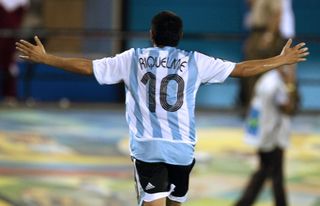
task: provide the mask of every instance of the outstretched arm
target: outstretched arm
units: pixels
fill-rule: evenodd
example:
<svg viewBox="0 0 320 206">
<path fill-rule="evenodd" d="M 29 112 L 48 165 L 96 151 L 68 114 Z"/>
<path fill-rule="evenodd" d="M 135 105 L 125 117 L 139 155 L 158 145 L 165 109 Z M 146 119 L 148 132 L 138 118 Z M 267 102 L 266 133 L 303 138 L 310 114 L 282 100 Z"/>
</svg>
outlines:
<svg viewBox="0 0 320 206">
<path fill-rule="evenodd" d="M 38 63 L 41 63 L 56 67 L 61 68 L 68 71 L 89 75 L 93 74 L 93 69 L 92 60 L 81 58 L 66 58 L 60 57 L 46 53 L 45 49 L 39 38 L 36 35 L 34 38 L 36 43 L 35 45 L 30 43 L 30 42 L 23 40 L 18 41 L 20 42 L 16 42 L 16 49 L 20 51 L 23 54 L 19 56 L 21 57 L 20 58 Z"/>
<path fill-rule="evenodd" d="M 292 41 L 290 38 L 284 47 L 280 55 L 270 58 L 259 60 L 251 60 L 238 63 L 235 67 L 231 74 L 232 77 L 245 77 L 257 75 L 276 68 L 281 67 L 279 66 L 294 64 L 299 62 L 306 61 L 306 56 L 310 55 L 309 54 L 308 49 L 309 48 L 305 47 L 305 43 L 301 43 L 293 47 L 291 47 Z"/>
</svg>

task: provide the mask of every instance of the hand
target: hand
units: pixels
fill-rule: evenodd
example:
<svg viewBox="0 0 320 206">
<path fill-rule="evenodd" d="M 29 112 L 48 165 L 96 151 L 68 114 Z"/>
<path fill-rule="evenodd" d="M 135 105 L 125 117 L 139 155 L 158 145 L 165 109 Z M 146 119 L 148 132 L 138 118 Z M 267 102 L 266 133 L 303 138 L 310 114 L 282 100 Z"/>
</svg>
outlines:
<svg viewBox="0 0 320 206">
<path fill-rule="evenodd" d="M 39 38 L 36 36 L 35 35 L 34 39 L 36 43 L 35 45 L 32 44 L 27 41 L 23 40 L 21 40 L 18 42 L 16 42 L 16 49 L 20 51 L 23 55 L 19 55 L 20 58 L 36 62 L 40 63 L 44 60 L 46 53 L 45 49 Z"/>
<path fill-rule="evenodd" d="M 304 42 L 297 45 L 293 47 L 291 47 L 292 41 L 292 39 L 289 39 L 286 44 L 283 48 L 281 53 L 280 55 L 283 59 L 284 57 L 285 64 L 294 64 L 299 62 L 306 61 L 306 59 L 305 57 L 309 55 L 308 48 L 306 47 Z"/>
</svg>

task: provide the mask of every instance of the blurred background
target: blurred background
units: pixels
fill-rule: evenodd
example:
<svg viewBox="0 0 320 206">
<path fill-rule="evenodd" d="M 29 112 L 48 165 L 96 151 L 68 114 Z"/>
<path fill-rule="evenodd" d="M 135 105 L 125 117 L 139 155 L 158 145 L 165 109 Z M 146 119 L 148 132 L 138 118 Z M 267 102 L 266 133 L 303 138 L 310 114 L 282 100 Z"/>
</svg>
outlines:
<svg viewBox="0 0 320 206">
<path fill-rule="evenodd" d="M 7 44 L 11 45 L 18 39 L 25 39 L 33 42 L 33 36 L 38 35 L 45 45 L 47 52 L 68 57 L 85 57 L 93 59 L 111 56 L 132 47 L 144 47 L 151 46 L 149 38 L 150 19 L 161 10 L 170 10 L 181 16 L 184 22 L 184 37 L 179 47 L 186 50 L 196 50 L 212 56 L 237 62 L 244 60 L 244 44 L 249 32 L 244 20 L 248 12 L 248 6 L 245 0 L 183 0 L 163 0 L 159 1 L 141 0 L 28 0 L 0 0 L 1 15 L 11 14 L 0 18 L 1 67 L 0 76 L 0 206 L 35 206 L 67 206 L 71 205 L 88 206 L 121 206 L 136 205 L 134 184 L 132 176 L 132 167 L 128 151 L 128 131 L 124 114 L 124 89 L 123 84 L 100 86 L 94 78 L 70 73 L 44 65 L 21 61 Z M 204 86 L 199 90 L 197 98 L 197 124 L 199 140 L 197 151 L 198 162 L 192 174 L 190 189 L 190 199 L 186 206 L 233 205 L 241 193 L 249 176 L 256 166 L 257 161 L 254 155 L 254 149 L 243 141 L 243 116 L 239 100 L 240 83 L 238 79 L 229 78 L 224 84 Z M 294 116 L 291 143 L 286 154 L 285 169 L 289 203 L 294 206 L 320 206 L 320 64 L 318 55 L 320 50 L 320 27 L 318 26 L 320 2 L 316 0 L 292 0 L 292 6 L 295 17 L 295 42 L 305 41 L 311 53 L 307 61 L 298 65 L 297 74 L 298 89 L 300 94 L 300 104 L 298 113 Z M 268 182 L 255 205 L 261 206 L 273 205 L 270 187 Z"/>
</svg>

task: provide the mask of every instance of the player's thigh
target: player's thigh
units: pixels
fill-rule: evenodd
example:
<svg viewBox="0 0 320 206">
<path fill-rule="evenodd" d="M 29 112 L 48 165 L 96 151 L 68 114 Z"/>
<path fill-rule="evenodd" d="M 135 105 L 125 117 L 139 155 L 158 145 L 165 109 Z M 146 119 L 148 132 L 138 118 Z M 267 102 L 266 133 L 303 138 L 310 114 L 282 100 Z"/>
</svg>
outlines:
<svg viewBox="0 0 320 206">
<path fill-rule="evenodd" d="M 171 200 L 168 198 L 167 197 L 166 206 L 182 206 L 182 203 Z"/>
<path fill-rule="evenodd" d="M 195 163 L 195 160 L 193 160 L 193 161 L 190 165 L 184 166 L 179 166 L 171 165 L 168 167 L 169 183 L 175 185 L 175 189 L 174 190 L 169 197 L 172 201 L 173 199 L 172 204 L 174 204 L 174 202 L 184 202 L 179 199 L 185 197 L 188 191 L 189 187 L 189 182 L 190 174 L 192 170 Z M 172 200 L 172 197 L 176 197 L 178 199 L 173 198 Z"/>
<path fill-rule="evenodd" d="M 166 198 L 162 198 L 149 202 L 145 202 L 144 201 L 143 206 L 166 206 Z"/>
</svg>

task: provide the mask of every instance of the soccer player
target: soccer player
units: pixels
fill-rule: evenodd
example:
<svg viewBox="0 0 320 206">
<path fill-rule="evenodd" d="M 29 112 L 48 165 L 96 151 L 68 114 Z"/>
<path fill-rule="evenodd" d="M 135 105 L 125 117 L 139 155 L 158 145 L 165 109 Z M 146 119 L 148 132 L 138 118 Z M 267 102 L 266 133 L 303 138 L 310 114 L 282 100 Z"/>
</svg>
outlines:
<svg viewBox="0 0 320 206">
<path fill-rule="evenodd" d="M 291 47 L 292 40 L 288 41 L 279 55 L 268 59 L 248 61 L 237 63 L 214 58 L 196 51 L 186 51 L 176 48 L 183 34 L 183 23 L 180 17 L 170 11 L 162 11 L 154 16 L 151 23 L 150 36 L 154 47 L 146 48 L 133 48 L 125 51 L 115 56 L 96 60 L 92 60 L 81 58 L 63 58 L 46 53 L 45 49 L 38 37 L 35 37 L 35 45 L 23 40 L 16 43 L 17 49 L 22 53 L 21 58 L 32 61 L 49 65 L 70 71 L 90 75 L 94 75 L 100 84 L 114 84 L 123 81 L 126 88 L 126 117 L 129 128 L 130 138 L 130 150 L 135 168 L 135 177 L 137 185 L 139 200 L 139 205 L 150 206 L 179 206 L 186 200 L 189 181 L 189 175 L 195 163 L 194 154 L 194 149 L 196 142 L 195 119 L 194 115 L 196 94 L 201 84 L 220 83 L 230 76 L 235 77 L 245 77 L 259 74 L 283 65 L 305 61 L 308 53 L 304 43 Z"/>
</svg>

